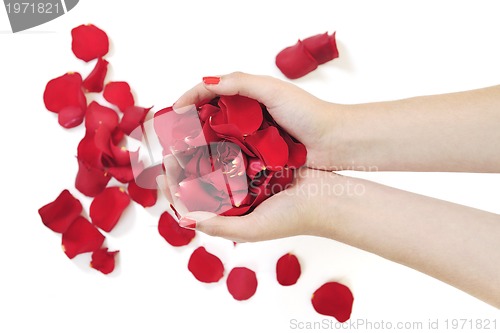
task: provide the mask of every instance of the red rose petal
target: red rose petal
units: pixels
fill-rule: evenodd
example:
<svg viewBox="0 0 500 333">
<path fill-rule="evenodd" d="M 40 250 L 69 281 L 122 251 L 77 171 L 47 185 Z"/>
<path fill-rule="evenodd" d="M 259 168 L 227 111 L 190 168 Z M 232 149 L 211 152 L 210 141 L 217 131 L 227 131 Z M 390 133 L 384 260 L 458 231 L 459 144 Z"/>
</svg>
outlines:
<svg viewBox="0 0 500 333">
<path fill-rule="evenodd" d="M 131 166 L 119 166 L 117 167 L 110 167 L 106 170 L 110 175 L 121 183 L 126 184 L 133 180 L 134 178 L 133 170 L 132 170 Z"/>
<path fill-rule="evenodd" d="M 304 46 L 318 63 L 318 64 L 322 64 L 339 57 L 339 55 L 336 43 L 335 32 L 330 36 L 329 37 L 328 33 L 320 34 L 307 38 L 302 41 Z"/>
<path fill-rule="evenodd" d="M 74 197 L 68 190 L 63 190 L 54 201 L 41 207 L 38 211 L 44 225 L 55 232 L 61 233 L 65 232 L 70 225 L 81 213 L 83 208 L 79 200 Z"/>
<path fill-rule="evenodd" d="M 109 42 L 108 37 L 105 32 L 94 25 L 90 24 L 86 25 L 81 25 L 71 30 L 72 40 L 72 50 L 76 57 L 87 62 L 91 60 L 105 56 L 109 50 Z"/>
<path fill-rule="evenodd" d="M 130 135 L 132 131 L 142 124 L 143 124 L 147 114 L 151 108 L 144 108 L 136 106 L 128 106 L 123 112 L 123 116 L 120 122 L 119 127 L 125 134 Z"/>
<path fill-rule="evenodd" d="M 74 258 L 78 254 L 95 251 L 99 249 L 103 243 L 105 238 L 94 225 L 91 224 L 88 220 L 83 217 L 79 216 L 74 221 L 62 235 L 62 246 L 65 253 L 70 259 Z"/>
<path fill-rule="evenodd" d="M 340 322 L 346 322 L 350 317 L 354 298 L 350 289 L 346 286 L 336 282 L 330 282 L 323 285 L 312 294 L 312 305 L 317 312 L 324 315 L 335 317 Z"/>
<path fill-rule="evenodd" d="M 88 163 L 84 161 L 79 159 L 78 161 L 79 167 L 75 182 L 75 187 L 83 194 L 90 197 L 94 197 L 105 189 L 111 177 L 109 174 L 101 169 L 92 166 Z"/>
<path fill-rule="evenodd" d="M 226 282 L 229 293 L 233 296 L 233 298 L 240 301 L 249 299 L 251 297 L 255 294 L 258 284 L 255 272 L 247 268 L 243 267 L 236 267 L 231 270 L 228 276 Z"/>
<path fill-rule="evenodd" d="M 185 180 L 179 184 L 179 189 L 178 196 L 189 211 L 202 211 L 213 212 L 217 211 L 221 203 L 219 198 L 213 196 L 213 193 L 218 191 L 211 185 L 198 178 L 189 180 Z M 222 174 L 217 174 L 224 181 Z"/>
<path fill-rule="evenodd" d="M 62 127 L 70 129 L 79 125 L 83 122 L 86 110 L 78 106 L 69 106 L 60 110 L 58 114 L 58 122 Z"/>
<path fill-rule="evenodd" d="M 192 230 L 180 227 L 178 223 L 168 212 L 164 212 L 161 216 L 159 220 L 158 226 L 158 230 L 161 236 L 171 245 L 177 247 L 184 246 L 190 243 L 193 238 L 195 237 L 196 233 L 194 230 Z"/>
<path fill-rule="evenodd" d="M 158 190 L 156 189 L 143 188 L 138 186 L 134 180 L 131 180 L 128 185 L 128 192 L 132 200 L 138 203 L 145 208 L 154 206 L 157 200 Z"/>
<path fill-rule="evenodd" d="M 101 105 L 93 100 L 89 105 L 86 112 L 85 119 L 85 127 L 88 132 L 95 132 L 100 126 L 104 126 L 111 131 L 118 126 L 119 120 L 117 113 L 112 109 Z"/>
<path fill-rule="evenodd" d="M 289 286 L 295 284 L 299 278 L 301 274 L 301 267 L 299 262 L 296 256 L 289 253 L 282 256 L 277 262 L 276 269 L 277 279 L 280 284 L 284 286 Z"/>
<path fill-rule="evenodd" d="M 207 121 L 210 117 L 210 116 L 214 115 L 221 110 L 220 109 L 220 108 L 211 104 L 204 104 L 198 109 L 200 119 L 203 123 Z"/>
<path fill-rule="evenodd" d="M 102 58 L 99 58 L 94 68 L 90 74 L 85 79 L 82 84 L 83 88 L 88 92 L 101 92 L 104 86 L 104 82 L 108 69 L 108 61 Z"/>
<path fill-rule="evenodd" d="M 288 47 L 281 51 L 276 57 L 276 64 L 283 74 L 290 79 L 296 79 L 301 77 L 315 70 L 318 66 L 318 62 L 316 61 L 305 47 L 303 43 L 299 40 L 294 46 Z"/>
<path fill-rule="evenodd" d="M 219 258 L 212 254 L 206 251 L 205 247 L 198 247 L 192 254 L 190 258 L 188 263 L 188 267 L 189 271 L 193 274 L 195 278 L 201 282 L 210 283 L 218 282 L 223 276 L 224 272 L 224 268 L 223 264 Z"/>
<path fill-rule="evenodd" d="M 104 190 L 95 197 L 90 206 L 90 216 L 92 223 L 108 233 L 114 228 L 126 207 L 130 204 L 130 196 L 120 187 L 109 187 Z"/>
<path fill-rule="evenodd" d="M 214 118 L 224 114 L 227 124 L 235 124 L 243 135 L 248 135 L 257 131 L 261 125 L 263 120 L 262 108 L 259 102 L 250 98 L 238 95 L 232 96 L 221 96 L 219 100 L 219 104 L 221 111 L 213 116 Z"/>
<path fill-rule="evenodd" d="M 282 133 L 283 138 L 287 144 L 289 153 L 288 161 L 287 162 L 287 166 L 291 168 L 298 168 L 302 166 L 306 163 L 307 154 L 307 150 L 305 146 L 300 142 L 296 142 L 286 133 Z"/>
<path fill-rule="evenodd" d="M 134 174 L 136 175 L 135 180 L 136 184 L 141 187 L 147 189 L 157 189 L 158 185 L 156 180 L 158 176 L 164 174 L 163 164 L 156 164 L 143 169 L 141 169 L 141 165 L 134 165 Z"/>
<path fill-rule="evenodd" d="M 106 100 L 112 104 L 116 105 L 123 113 L 126 108 L 134 105 L 134 99 L 129 84 L 126 82 L 110 82 L 105 86 L 103 95 Z"/>
<path fill-rule="evenodd" d="M 43 97 L 46 108 L 50 111 L 58 113 L 63 109 L 67 107 L 78 107 L 84 111 L 86 108 L 86 99 L 81 87 L 82 83 L 82 78 L 79 73 L 71 72 L 51 80 L 47 83 Z"/>
<path fill-rule="evenodd" d="M 114 270 L 115 266 L 115 256 L 120 251 L 111 251 L 113 252 L 108 251 L 108 248 L 102 248 L 97 250 L 92 253 L 92 259 L 90 265 L 93 268 L 105 274 L 109 274 Z"/>
<path fill-rule="evenodd" d="M 278 129 L 275 127 L 269 127 L 265 129 L 257 131 L 254 135 L 248 136 L 245 141 L 253 152 L 263 160 L 267 169 L 274 171 L 282 169 L 287 164 L 288 158 L 288 145 L 280 135 Z"/>
</svg>

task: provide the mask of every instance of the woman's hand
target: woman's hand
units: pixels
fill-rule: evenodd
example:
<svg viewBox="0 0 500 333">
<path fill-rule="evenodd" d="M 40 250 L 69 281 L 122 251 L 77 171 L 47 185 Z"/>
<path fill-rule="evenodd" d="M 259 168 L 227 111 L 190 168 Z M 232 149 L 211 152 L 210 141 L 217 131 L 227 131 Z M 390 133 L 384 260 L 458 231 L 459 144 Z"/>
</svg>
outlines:
<svg viewBox="0 0 500 333">
<path fill-rule="evenodd" d="M 321 100 L 294 85 L 275 78 L 264 76 L 259 76 L 236 72 L 231 74 L 211 78 L 203 81 L 210 82 L 219 82 L 215 84 L 200 83 L 186 93 L 174 104 L 175 108 L 210 100 L 219 95 L 242 95 L 257 100 L 266 106 L 269 112 L 279 125 L 305 145 L 308 152 L 306 165 L 314 168 L 330 170 L 334 169 L 335 164 L 332 159 L 333 146 L 340 131 L 340 120 L 341 108 Z"/>
<path fill-rule="evenodd" d="M 191 212 L 180 219 L 180 225 L 184 227 L 193 228 L 213 236 L 218 236 L 238 242 L 252 242 L 301 235 L 314 235 L 319 236 L 330 235 L 338 218 L 336 210 L 336 206 L 342 198 L 356 195 L 357 191 L 354 184 L 350 183 L 349 178 L 338 175 L 332 172 L 311 169 L 304 167 L 296 170 L 297 176 L 292 186 L 262 202 L 253 212 L 248 215 L 237 217 L 226 217 L 207 212 Z"/>
</svg>

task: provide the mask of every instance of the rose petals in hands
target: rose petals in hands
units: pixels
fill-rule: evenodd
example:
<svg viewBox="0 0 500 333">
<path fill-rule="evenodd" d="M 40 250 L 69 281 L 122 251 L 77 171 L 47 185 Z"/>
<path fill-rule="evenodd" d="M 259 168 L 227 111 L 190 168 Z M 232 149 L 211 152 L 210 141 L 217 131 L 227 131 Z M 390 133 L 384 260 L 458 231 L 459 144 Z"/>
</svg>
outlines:
<svg viewBox="0 0 500 333">
<path fill-rule="evenodd" d="M 319 65 L 334 59 L 339 56 L 334 32 L 331 36 L 326 33 L 309 37 L 300 42 L 300 40 L 293 46 L 288 47 L 279 52 L 276 58 L 276 65 L 288 79 L 297 79 L 315 70 Z"/>
<path fill-rule="evenodd" d="M 255 294 L 258 284 L 255 272 L 247 268 L 243 267 L 236 267 L 231 270 L 228 276 L 226 282 L 229 293 L 233 296 L 233 298 L 240 301 L 249 299 L 251 297 Z"/>
<path fill-rule="evenodd" d="M 190 243 L 193 238 L 195 237 L 196 233 L 194 230 L 192 230 L 180 227 L 178 223 L 168 212 L 165 212 L 161 215 L 158 226 L 158 230 L 161 236 L 171 245 L 177 247 L 184 246 Z"/>
<path fill-rule="evenodd" d="M 78 254 L 95 251 L 99 249 L 103 243 L 105 238 L 93 224 L 83 217 L 79 216 L 73 222 L 63 234 L 62 237 L 62 246 L 65 253 L 70 259 L 74 258 Z"/>
<path fill-rule="evenodd" d="M 79 200 L 74 197 L 68 190 L 63 190 L 54 201 L 42 207 L 38 211 L 45 226 L 55 232 L 62 233 L 66 231 L 71 224 L 81 213 L 83 208 Z"/>
<path fill-rule="evenodd" d="M 92 253 L 92 259 L 90 265 L 93 268 L 105 274 L 109 274 L 114 270 L 115 266 L 115 256 L 120 251 L 111 251 L 113 252 L 108 251 L 108 248 L 102 248 L 97 250 Z"/>
<path fill-rule="evenodd" d="M 123 112 L 129 107 L 134 105 L 134 99 L 132 94 L 131 89 L 128 83 L 119 81 L 120 82 L 111 82 L 106 85 L 104 89 L 103 95 L 106 100 L 110 103 L 115 105 Z"/>
<path fill-rule="evenodd" d="M 248 135 L 257 131 L 261 125 L 263 120 L 263 116 L 262 109 L 259 102 L 253 99 L 239 95 L 232 96 L 221 96 L 219 100 L 219 105 L 222 110 L 213 117 L 222 116 L 225 118 L 227 124 L 234 124 L 240 131 L 244 135 Z"/>
<path fill-rule="evenodd" d="M 128 192 L 132 200 L 138 203 L 145 208 L 154 206 L 157 200 L 158 190 L 156 189 L 143 188 L 137 185 L 135 181 L 131 180 L 128 185 Z"/>
<path fill-rule="evenodd" d="M 280 135 L 278 129 L 275 127 L 270 127 L 257 131 L 254 135 L 246 137 L 246 142 L 252 151 L 262 159 L 267 169 L 274 171 L 283 169 L 287 162 L 289 153 L 287 144 Z"/>
<path fill-rule="evenodd" d="M 95 197 L 90 206 L 90 216 L 92 223 L 108 233 L 113 229 L 119 220 L 123 212 L 130 202 L 130 197 L 121 187 L 110 187 L 105 189 Z"/>
<path fill-rule="evenodd" d="M 109 42 L 108 37 L 104 31 L 92 24 L 85 25 L 81 25 L 71 30 L 72 40 L 72 50 L 76 57 L 86 62 L 98 58 L 105 56 L 109 50 Z"/>
<path fill-rule="evenodd" d="M 189 271 L 193 274 L 195 278 L 201 282 L 210 283 L 218 282 L 223 276 L 224 272 L 224 267 L 220 259 L 214 255 L 206 251 L 205 247 L 198 247 L 192 254 L 190 258 L 188 263 L 188 267 Z"/>
<path fill-rule="evenodd" d="M 108 69 L 108 61 L 102 58 L 99 58 L 94 68 L 90 74 L 85 79 L 82 84 L 83 88 L 88 92 L 101 92 L 104 86 L 104 82 Z"/>
<path fill-rule="evenodd" d="M 354 298 L 349 288 L 342 284 L 335 282 L 328 282 L 323 285 L 312 294 L 312 305 L 317 312 L 324 315 L 335 317 L 340 322 L 346 322 L 350 317 Z"/>
<path fill-rule="evenodd" d="M 289 286 L 295 284 L 299 278 L 301 274 L 301 267 L 297 258 L 295 255 L 288 253 L 281 257 L 277 262 L 276 269 L 277 279 L 280 284 L 284 286 Z"/>
</svg>

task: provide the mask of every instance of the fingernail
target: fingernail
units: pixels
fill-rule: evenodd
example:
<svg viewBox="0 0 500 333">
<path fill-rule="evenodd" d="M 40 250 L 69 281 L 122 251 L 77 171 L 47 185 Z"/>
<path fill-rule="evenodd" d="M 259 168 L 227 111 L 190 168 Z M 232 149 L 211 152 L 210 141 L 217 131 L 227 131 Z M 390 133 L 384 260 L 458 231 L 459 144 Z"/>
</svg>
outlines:
<svg viewBox="0 0 500 333">
<path fill-rule="evenodd" d="M 196 229 L 196 220 L 191 219 L 186 217 L 182 217 L 179 221 L 179 225 L 184 228 L 189 229 Z"/>
<path fill-rule="evenodd" d="M 204 84 L 209 85 L 217 85 L 220 81 L 220 77 L 210 76 L 206 76 L 208 77 L 203 77 L 203 80 Z"/>
</svg>

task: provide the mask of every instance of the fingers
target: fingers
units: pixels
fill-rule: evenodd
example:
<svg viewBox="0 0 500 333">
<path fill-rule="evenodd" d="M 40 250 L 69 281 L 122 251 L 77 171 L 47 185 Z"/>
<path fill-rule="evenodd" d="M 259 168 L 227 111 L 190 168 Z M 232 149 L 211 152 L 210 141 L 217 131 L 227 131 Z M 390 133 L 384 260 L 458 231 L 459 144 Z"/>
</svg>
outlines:
<svg viewBox="0 0 500 333">
<path fill-rule="evenodd" d="M 186 92 L 174 103 L 174 107 L 178 108 L 186 106 L 193 104 L 198 105 L 205 101 L 209 101 L 217 96 L 217 94 L 207 89 L 204 83 L 200 83 Z"/>
<path fill-rule="evenodd" d="M 297 209 L 301 209 L 300 205 L 296 204 L 293 196 L 281 192 L 260 204 L 253 212 L 248 215 L 237 217 L 229 217 L 219 216 L 213 213 L 203 212 L 191 212 L 185 215 L 180 219 L 179 224 L 183 227 L 197 230 L 213 236 L 221 237 L 238 242 L 251 242 L 267 240 L 297 235 L 307 233 L 307 230 L 303 230 L 304 224 L 300 222 L 303 215 Z"/>
<path fill-rule="evenodd" d="M 180 97 L 174 105 L 180 107 L 192 104 L 198 104 L 203 101 L 209 100 L 219 95 L 225 95 L 229 96 L 238 94 L 244 96 L 257 100 L 270 108 L 274 107 L 276 103 L 280 100 L 278 97 L 282 90 L 283 86 L 289 86 L 289 84 L 283 81 L 267 76 L 253 75 L 239 72 L 235 72 L 230 74 L 220 76 L 219 82 L 216 80 L 205 78 L 204 82 L 197 85 Z"/>
</svg>

